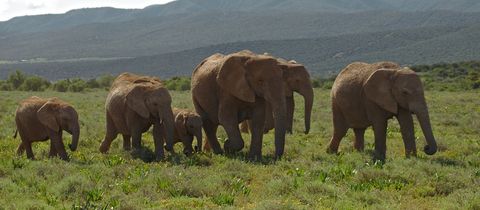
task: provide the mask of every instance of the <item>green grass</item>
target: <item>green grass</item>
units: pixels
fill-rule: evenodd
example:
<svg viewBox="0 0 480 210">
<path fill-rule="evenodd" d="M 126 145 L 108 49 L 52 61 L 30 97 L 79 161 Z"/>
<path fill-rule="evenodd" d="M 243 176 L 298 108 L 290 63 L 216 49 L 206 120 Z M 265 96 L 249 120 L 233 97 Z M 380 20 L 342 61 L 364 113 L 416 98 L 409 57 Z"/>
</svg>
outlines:
<svg viewBox="0 0 480 210">
<path fill-rule="evenodd" d="M 347 209 L 368 208 L 391 209 L 480 209 L 480 92 L 427 92 L 433 126 L 440 150 L 435 156 L 427 156 L 420 151 L 417 158 L 405 158 L 398 122 L 391 120 L 388 132 L 386 164 L 372 162 L 373 134 L 371 130 L 366 131 L 366 151 L 362 153 L 353 151 L 351 130 L 342 142 L 339 155 L 330 155 L 325 153 L 332 131 L 329 90 L 316 90 L 312 129 L 309 135 L 302 134 L 303 126 L 302 101 L 298 96 L 293 135 L 287 135 L 286 154 L 281 161 L 274 162 L 271 158 L 274 150 L 272 132 L 265 135 L 263 148 L 264 160 L 260 162 L 248 162 L 245 157 L 249 142 L 241 154 L 227 156 L 213 155 L 209 153 L 197 154 L 188 158 L 180 154 L 167 156 L 166 160 L 161 162 L 150 162 L 153 158 L 153 141 L 150 133 L 145 133 L 143 142 L 147 149 L 133 159 L 131 154 L 121 149 L 121 142 L 118 138 L 107 155 L 99 154 L 98 148 L 105 132 L 104 103 L 107 91 L 99 91 L 80 93 L 36 92 L 1 92 L 0 111 L 0 209 L 101 209 L 108 208 L 135 209 L 156 208 L 179 209 L 205 208 L 288 209 L 313 209 L 324 208 Z M 15 152 L 20 140 L 11 138 L 14 132 L 14 114 L 18 101 L 32 95 L 46 97 L 57 96 L 72 103 L 79 113 L 82 126 L 80 144 L 76 152 L 69 152 L 72 161 L 65 162 L 55 158 L 48 158 L 49 143 L 45 142 L 34 144 L 35 161 L 28 160 L 25 156 L 17 157 Z M 190 92 L 172 92 L 175 107 L 192 108 Z M 416 133 L 418 149 L 426 144 L 417 123 Z M 226 136 L 221 128 L 218 137 L 223 140 Z M 182 145 L 178 144 L 175 150 L 180 153 Z M 65 142 L 70 142 L 70 135 L 65 135 Z"/>
</svg>

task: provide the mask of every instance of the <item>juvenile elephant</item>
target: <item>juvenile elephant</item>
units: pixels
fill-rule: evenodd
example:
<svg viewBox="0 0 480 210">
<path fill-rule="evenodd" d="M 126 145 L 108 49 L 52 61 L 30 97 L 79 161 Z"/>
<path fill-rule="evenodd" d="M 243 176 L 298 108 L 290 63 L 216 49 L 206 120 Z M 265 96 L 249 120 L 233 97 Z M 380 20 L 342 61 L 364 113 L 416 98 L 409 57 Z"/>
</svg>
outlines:
<svg viewBox="0 0 480 210">
<path fill-rule="evenodd" d="M 303 96 L 305 105 L 304 110 L 304 117 L 305 133 L 308 134 L 310 129 L 311 115 L 314 97 L 312 83 L 311 85 L 310 75 L 306 69 L 303 65 L 299 64 L 295 61 L 287 61 L 281 58 L 277 58 L 279 65 L 283 71 L 283 76 L 285 91 L 286 98 L 287 120 L 287 127 L 286 129 L 288 133 L 292 133 L 294 112 L 295 104 L 293 92 L 296 92 Z M 267 105 L 265 127 L 265 133 L 274 128 L 274 124 L 273 117 L 271 109 L 269 105 Z M 249 121 L 245 121 L 240 124 L 242 132 L 248 133 L 249 129 Z M 243 52 L 249 52 L 248 50 Z"/>
<path fill-rule="evenodd" d="M 173 108 L 173 114 L 175 119 L 174 134 L 174 143 L 182 142 L 184 149 L 184 154 L 189 155 L 193 152 L 193 145 L 192 147 L 194 136 L 197 140 L 197 146 L 195 146 L 195 151 L 201 151 L 202 143 L 202 120 L 200 116 L 196 113 L 192 111 L 183 109 Z"/>
<path fill-rule="evenodd" d="M 348 128 L 353 128 L 355 135 L 354 147 L 360 151 L 364 149 L 364 132 L 367 127 L 373 126 L 375 138 L 375 158 L 381 160 L 385 160 L 387 120 L 395 116 L 399 122 L 407 156 L 416 155 L 416 149 L 413 120 L 411 115 L 412 113 L 416 115 L 423 131 L 427 144 L 424 148 L 424 152 L 429 155 L 433 155 L 437 150 L 437 145 L 431 127 L 427 105 L 424 96 L 422 82 L 416 73 L 408 68 L 400 68 L 398 64 L 390 62 L 381 62 L 372 64 L 356 62 L 347 66 L 337 77 L 333 85 L 331 93 L 334 131 L 328 150 L 330 152 L 337 152 L 341 139 L 345 136 Z"/>
<path fill-rule="evenodd" d="M 62 132 L 65 131 L 72 135 L 72 142 L 68 147 L 74 152 L 77 148 L 79 139 L 80 129 L 77 112 L 71 105 L 57 98 L 51 98 L 45 99 L 33 96 L 20 102 L 20 103 L 16 111 L 15 121 L 17 130 L 14 137 L 16 137 L 18 132 L 22 141 L 17 150 L 17 154 L 21 155 L 26 149 L 27 157 L 34 160 L 34 155 L 31 146 L 32 142 L 51 140 L 49 156 L 53 157 L 58 154 L 61 159 L 68 160 L 68 157 L 64 147 L 62 136 Z"/>
<path fill-rule="evenodd" d="M 284 151 L 286 124 L 286 110 L 284 84 L 282 78 L 283 74 L 276 59 L 261 55 L 253 55 L 239 52 L 228 55 L 215 54 L 207 58 L 197 66 L 192 75 L 192 98 L 197 113 L 202 117 L 203 125 L 207 138 L 206 145 L 210 145 L 215 153 L 223 153 L 216 136 L 216 131 L 219 125 L 223 126 L 228 136 L 228 140 L 224 143 L 224 151 L 229 152 L 239 151 L 245 146 L 239 130 L 238 123 L 251 118 L 252 122 L 251 144 L 249 158 L 261 158 L 261 154 L 265 117 L 265 107 L 267 103 L 271 104 L 274 115 L 275 127 L 275 155 L 278 159 L 283 155 Z"/>
<path fill-rule="evenodd" d="M 132 146 L 136 149 L 140 149 L 142 133 L 147 132 L 153 123 L 153 133 L 156 158 L 161 160 L 164 156 L 164 152 L 163 148 L 164 142 L 162 136 L 166 135 L 166 149 L 173 152 L 173 142 L 174 120 L 171 105 L 171 97 L 168 91 L 157 77 L 141 76 L 129 73 L 123 73 L 115 79 L 106 100 L 106 135 L 100 147 L 100 152 L 105 153 L 108 151 L 112 142 L 120 132 L 123 136 L 123 148 L 128 151 Z M 161 127 L 164 126 L 165 130 Z"/>
</svg>

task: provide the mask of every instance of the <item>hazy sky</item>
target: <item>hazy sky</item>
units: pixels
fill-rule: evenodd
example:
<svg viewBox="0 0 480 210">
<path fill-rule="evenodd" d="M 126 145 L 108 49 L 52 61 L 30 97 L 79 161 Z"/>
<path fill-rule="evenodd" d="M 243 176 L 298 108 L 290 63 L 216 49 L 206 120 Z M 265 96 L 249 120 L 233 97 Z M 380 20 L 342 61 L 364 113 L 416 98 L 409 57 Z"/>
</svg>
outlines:
<svg viewBox="0 0 480 210">
<path fill-rule="evenodd" d="M 143 8 L 150 5 L 155 4 L 164 4 L 174 0 L 0 0 L 0 21 L 4 21 L 16 16 L 31 15 L 40 14 L 59 13 L 63 13 L 73 9 L 92 7 L 104 7 L 106 6 L 120 8 Z"/>
</svg>

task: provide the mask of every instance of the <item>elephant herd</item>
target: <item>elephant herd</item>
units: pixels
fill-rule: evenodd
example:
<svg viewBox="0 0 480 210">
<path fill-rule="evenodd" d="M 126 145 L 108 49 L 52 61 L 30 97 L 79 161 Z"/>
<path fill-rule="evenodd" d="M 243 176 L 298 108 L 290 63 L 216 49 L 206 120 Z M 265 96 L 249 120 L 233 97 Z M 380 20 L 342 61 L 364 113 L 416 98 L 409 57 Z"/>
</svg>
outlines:
<svg viewBox="0 0 480 210">
<path fill-rule="evenodd" d="M 123 138 L 123 146 L 124 150 L 140 149 L 142 133 L 146 132 L 153 126 L 154 149 L 157 160 L 163 159 L 165 155 L 164 150 L 174 153 L 174 143 L 182 142 L 184 148 L 183 153 L 187 155 L 202 151 L 202 127 L 206 136 L 203 148 L 216 154 L 234 153 L 242 150 L 245 144 L 240 132 L 250 132 L 251 140 L 248 157 L 256 161 L 262 157 L 263 134 L 274 128 L 275 158 L 281 158 L 285 150 L 285 135 L 292 132 L 294 107 L 293 92 L 297 92 L 305 98 L 305 133 L 309 133 L 314 95 L 309 73 L 303 65 L 266 54 L 256 54 L 246 49 L 229 55 L 215 54 L 205 59 L 194 69 L 191 80 L 191 93 L 195 111 L 180 109 L 172 107 L 172 97 L 159 78 L 125 73 L 118 76 L 113 82 L 105 102 L 106 118 L 106 133 L 98 151 L 107 153 L 112 142 L 120 133 Z M 416 115 L 426 139 L 427 144 L 424 149 L 425 154 L 432 155 L 438 150 L 429 119 L 428 110 L 421 81 L 416 73 L 393 62 L 380 62 L 371 64 L 356 62 L 347 66 L 337 77 L 332 88 L 333 135 L 327 153 L 337 153 L 340 142 L 350 127 L 355 133 L 354 147 L 361 152 L 364 148 L 364 132 L 367 127 L 373 126 L 375 141 L 375 159 L 385 160 L 387 120 L 395 116 L 399 122 L 407 156 L 416 156 L 416 147 L 412 114 Z M 69 146 L 72 151 L 76 150 L 79 141 L 80 129 L 77 112 L 71 105 L 57 98 L 44 99 L 34 96 L 20 102 L 15 117 L 17 132 L 22 140 L 16 152 L 20 155 L 26 150 L 27 157 L 33 159 L 32 142 L 51 140 L 49 155 L 69 160 L 61 137 L 64 130 L 72 135 L 72 142 Z M 223 127 L 228 137 L 221 147 L 216 135 L 219 124 Z M 193 139 L 197 138 L 197 145 L 193 146 Z"/>
</svg>

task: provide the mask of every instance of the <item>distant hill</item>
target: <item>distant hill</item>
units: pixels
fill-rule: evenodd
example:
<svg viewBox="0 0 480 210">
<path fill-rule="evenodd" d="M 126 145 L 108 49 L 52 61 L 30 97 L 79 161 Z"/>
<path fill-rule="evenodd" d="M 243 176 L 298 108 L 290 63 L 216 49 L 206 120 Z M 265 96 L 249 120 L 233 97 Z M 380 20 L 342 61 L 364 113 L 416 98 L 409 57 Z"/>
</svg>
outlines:
<svg viewBox="0 0 480 210">
<path fill-rule="evenodd" d="M 345 0 L 178 0 L 165 5 L 155 5 L 140 9 L 95 8 L 73 10 L 64 14 L 17 17 L 0 23 L 0 78 L 17 69 L 55 79 L 74 76 L 91 77 L 105 72 L 138 71 L 166 77 L 189 74 L 194 66 L 205 57 L 216 52 L 231 52 L 243 49 L 251 49 L 258 52 L 268 51 L 280 56 L 303 61 L 315 74 L 326 74 L 336 71 L 348 62 L 356 60 L 394 60 L 410 64 L 479 59 L 478 44 L 480 17 L 480 0 L 361 0 L 355 1 Z"/>
<path fill-rule="evenodd" d="M 404 65 L 427 64 L 442 62 L 453 62 L 463 60 L 476 60 L 480 59 L 480 23 L 478 26 L 464 27 L 441 27 L 421 28 L 406 30 L 396 30 L 384 32 L 367 33 L 308 39 L 300 39 L 265 41 L 238 42 L 216 45 L 178 52 L 147 56 L 101 61 L 72 61 L 31 63 L 25 62 L 21 63 L 0 65 L 0 78 L 6 77 L 7 73 L 17 69 L 21 69 L 28 73 L 38 74 L 53 79 L 77 77 L 91 78 L 106 72 L 116 74 L 125 71 L 130 71 L 160 76 L 164 78 L 179 76 L 190 75 L 194 67 L 206 57 L 216 52 L 229 53 L 245 49 L 250 49 L 258 53 L 268 52 L 276 56 L 293 59 L 305 64 L 314 75 L 330 75 L 336 73 L 349 63 L 355 61 L 367 61 L 390 60 L 398 62 Z"/>
<path fill-rule="evenodd" d="M 66 58 L 111 57 L 138 57 L 180 51 L 218 44 L 262 40 L 273 40 L 296 39 L 326 37 L 345 34 L 354 34 L 422 27 L 445 26 L 466 26 L 480 22 L 480 13 L 432 12 L 411 13 L 376 11 L 348 14 L 304 13 L 284 13 L 280 14 L 260 13 L 231 13 L 227 14 L 213 13 L 184 17 L 153 18 L 114 23 L 94 23 L 56 31 L 21 34 L 0 38 L 0 60 L 17 60 L 39 58 L 55 59 Z"/>
</svg>

